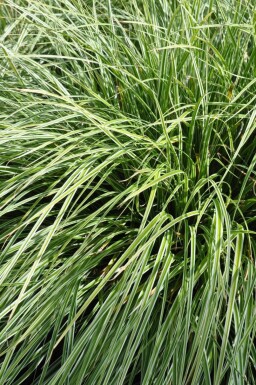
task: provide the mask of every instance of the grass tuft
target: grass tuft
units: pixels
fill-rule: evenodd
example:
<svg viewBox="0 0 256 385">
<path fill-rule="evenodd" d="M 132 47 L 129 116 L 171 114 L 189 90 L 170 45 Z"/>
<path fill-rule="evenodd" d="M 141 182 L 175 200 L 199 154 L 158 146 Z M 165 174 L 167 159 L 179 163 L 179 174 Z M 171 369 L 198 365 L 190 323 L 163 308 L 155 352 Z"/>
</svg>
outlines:
<svg viewBox="0 0 256 385">
<path fill-rule="evenodd" d="M 0 9 L 0 292 L 0 385 L 254 385 L 256 375 L 255 324 L 256 250 L 255 226 L 256 212 L 256 108 L 256 12 L 253 0 L 200 1 L 196 0 L 103 0 L 5 0 Z"/>
</svg>

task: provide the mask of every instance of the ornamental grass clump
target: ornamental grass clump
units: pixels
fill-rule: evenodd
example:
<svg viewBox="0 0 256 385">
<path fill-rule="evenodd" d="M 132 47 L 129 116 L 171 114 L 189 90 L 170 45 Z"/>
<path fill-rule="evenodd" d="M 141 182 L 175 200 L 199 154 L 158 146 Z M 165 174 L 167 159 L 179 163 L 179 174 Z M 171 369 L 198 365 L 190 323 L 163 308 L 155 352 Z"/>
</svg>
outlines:
<svg viewBox="0 0 256 385">
<path fill-rule="evenodd" d="M 255 320 L 256 250 L 256 139 L 256 14 L 254 0 L 223 0 L 105 0 L 5 0 L 0 7 L 0 351 L 0 385 L 254 385 L 256 376 Z"/>
</svg>

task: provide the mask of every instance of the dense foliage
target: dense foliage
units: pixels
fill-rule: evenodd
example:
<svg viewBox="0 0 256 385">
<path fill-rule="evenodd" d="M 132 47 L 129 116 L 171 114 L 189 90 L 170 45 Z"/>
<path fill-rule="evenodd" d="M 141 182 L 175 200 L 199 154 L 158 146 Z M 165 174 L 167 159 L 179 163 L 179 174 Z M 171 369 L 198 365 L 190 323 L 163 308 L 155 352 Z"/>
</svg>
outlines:
<svg viewBox="0 0 256 385">
<path fill-rule="evenodd" d="M 256 64 L 256 14 L 253 0 L 5 0 L 0 7 L 0 280 L 0 385 L 32 384 L 41 385 L 254 385 L 256 376 L 255 318 L 256 196 Z"/>
</svg>

